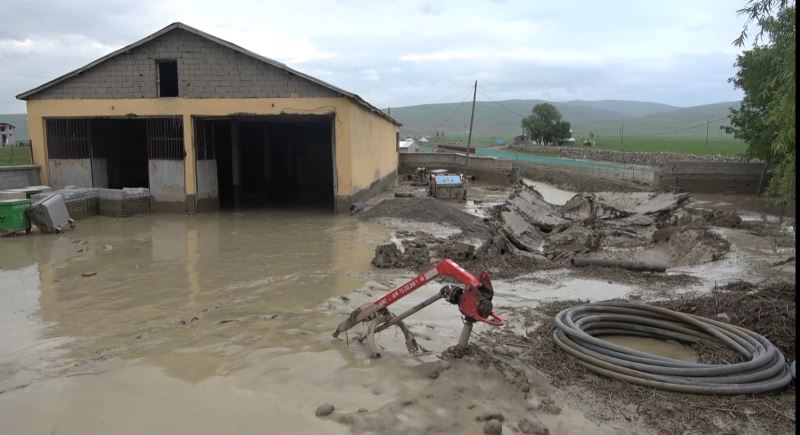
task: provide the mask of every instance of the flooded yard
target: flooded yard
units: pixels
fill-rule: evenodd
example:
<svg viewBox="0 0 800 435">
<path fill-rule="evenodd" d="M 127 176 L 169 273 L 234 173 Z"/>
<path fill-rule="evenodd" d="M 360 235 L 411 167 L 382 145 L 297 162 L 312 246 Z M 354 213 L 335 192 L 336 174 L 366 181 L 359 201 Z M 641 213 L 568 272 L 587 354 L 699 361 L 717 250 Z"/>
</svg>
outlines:
<svg viewBox="0 0 800 435">
<path fill-rule="evenodd" d="M 438 355 L 456 343 L 462 324 L 456 307 L 442 301 L 410 318 L 409 326 L 428 353 L 408 356 L 401 337 L 390 329 L 379 338 L 386 357 L 371 361 L 365 348 L 348 339 L 334 340 L 330 332 L 355 306 L 371 300 L 414 276 L 413 271 L 371 267 L 376 245 L 396 239 L 397 229 L 438 232 L 448 237 L 455 233 L 445 225 L 391 220 L 366 221 L 347 216 L 308 212 L 264 210 L 203 214 L 191 216 L 163 215 L 125 218 L 93 217 L 79 221 L 76 229 L 59 235 L 37 235 L 0 239 L 0 419 L 4 433 L 26 434 L 143 433 L 371 433 L 481 432 L 475 417 L 492 411 L 522 417 L 553 391 L 546 381 L 530 373 L 528 390 L 511 390 L 503 373 L 490 373 L 467 361 L 442 361 Z M 495 279 L 495 305 L 502 316 L 504 307 L 536 307 L 542 302 L 576 298 L 598 300 L 634 295 L 655 298 L 707 286 L 707 276 L 734 272 L 752 277 L 769 269 L 748 273 L 732 253 L 729 260 L 670 273 L 694 275 L 696 279 L 640 279 L 619 273 L 536 267 L 515 277 Z M 634 423 L 592 419 L 583 414 L 580 404 L 561 403 L 561 412 L 540 415 L 552 433 L 581 431 L 593 433 L 648 432 Z M 642 343 L 622 337 L 617 341 L 689 359 L 695 354 L 675 344 Z M 442 284 L 432 282 L 399 303 L 396 313 L 435 293 Z M 480 205 L 497 200 L 498 191 L 491 188 L 462 207 L 480 216 L 485 210 Z M 521 333 L 532 327 L 507 309 L 508 330 Z M 325 402 L 336 405 L 335 418 L 316 418 L 314 410 Z M 564 192 L 554 190 L 544 197 L 557 203 L 566 201 Z M 758 262 L 772 257 L 766 245 Z M 740 256 L 748 258 L 758 255 L 754 247 Z M 475 334 L 489 329 L 478 324 Z"/>
</svg>

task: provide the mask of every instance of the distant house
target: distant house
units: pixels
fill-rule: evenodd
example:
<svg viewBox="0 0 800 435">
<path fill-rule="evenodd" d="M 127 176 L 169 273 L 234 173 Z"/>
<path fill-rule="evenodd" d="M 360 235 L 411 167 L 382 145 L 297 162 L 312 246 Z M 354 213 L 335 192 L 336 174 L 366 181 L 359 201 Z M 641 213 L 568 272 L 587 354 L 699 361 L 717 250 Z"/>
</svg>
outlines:
<svg viewBox="0 0 800 435">
<path fill-rule="evenodd" d="M 419 145 L 416 140 L 412 139 L 406 139 L 400 141 L 398 145 L 398 151 L 401 153 L 414 153 L 419 152 Z"/>
<path fill-rule="evenodd" d="M 529 142 L 528 137 L 525 135 L 519 135 L 513 138 L 513 145 L 521 145 L 525 144 Z"/>
<path fill-rule="evenodd" d="M 417 142 L 422 143 L 428 143 L 429 141 L 429 139 L 425 136 L 423 136 L 417 140 Z"/>
<path fill-rule="evenodd" d="M 576 139 L 571 137 L 566 139 L 565 139 L 560 142 L 560 145 L 565 146 L 575 146 L 576 144 Z"/>
<path fill-rule="evenodd" d="M 7 146 L 15 144 L 14 138 L 15 126 L 8 123 L 4 123 L 0 122 L 0 146 Z"/>
</svg>

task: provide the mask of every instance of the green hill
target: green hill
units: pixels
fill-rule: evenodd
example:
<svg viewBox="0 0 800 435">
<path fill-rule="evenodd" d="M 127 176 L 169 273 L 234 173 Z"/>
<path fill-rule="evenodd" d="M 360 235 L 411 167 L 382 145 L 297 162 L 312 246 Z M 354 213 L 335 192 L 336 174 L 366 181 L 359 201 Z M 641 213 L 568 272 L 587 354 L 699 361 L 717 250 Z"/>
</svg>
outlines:
<svg viewBox="0 0 800 435">
<path fill-rule="evenodd" d="M 10 123 L 16 127 L 15 132 L 15 141 L 21 141 L 28 140 L 29 138 L 26 115 L 24 114 L 0 114 L 0 122 Z"/>
<path fill-rule="evenodd" d="M 572 125 L 576 138 L 594 132 L 596 136 L 619 136 L 621 126 L 625 135 L 660 135 L 697 137 L 705 135 L 707 121 L 713 121 L 709 127 L 718 131 L 720 125 L 727 125 L 728 108 L 739 102 L 727 102 L 683 108 L 656 103 L 608 100 L 604 101 L 574 101 L 553 103 Z M 469 102 L 459 103 L 431 104 L 392 108 L 391 115 L 403 124 L 401 135 L 425 135 L 437 130 L 449 135 L 460 135 L 468 129 L 471 106 Z M 480 101 L 476 102 L 474 134 L 478 136 L 496 135 L 501 136 L 513 136 L 521 133 L 520 120 L 529 114 L 533 106 L 542 102 L 541 100 L 507 100 L 503 101 Z"/>
</svg>

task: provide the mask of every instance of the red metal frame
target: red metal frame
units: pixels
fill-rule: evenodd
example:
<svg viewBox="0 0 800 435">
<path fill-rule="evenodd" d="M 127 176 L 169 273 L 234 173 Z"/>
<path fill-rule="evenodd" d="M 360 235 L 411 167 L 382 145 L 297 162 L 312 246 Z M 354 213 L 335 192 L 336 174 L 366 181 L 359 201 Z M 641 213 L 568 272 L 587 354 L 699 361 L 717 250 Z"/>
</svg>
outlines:
<svg viewBox="0 0 800 435">
<path fill-rule="evenodd" d="M 464 285 L 464 292 L 459 305 L 459 309 L 463 315 L 472 320 L 484 322 L 494 326 L 504 326 L 504 321 L 492 311 L 486 319 L 478 314 L 478 305 L 480 301 L 481 290 L 493 292 L 492 286 L 487 272 L 482 273 L 480 279 L 476 279 L 473 275 L 450 259 L 445 259 L 433 267 L 371 303 L 362 306 L 337 328 L 334 336 L 354 326 L 380 310 L 386 308 L 439 276 L 449 276 L 454 278 Z"/>
</svg>

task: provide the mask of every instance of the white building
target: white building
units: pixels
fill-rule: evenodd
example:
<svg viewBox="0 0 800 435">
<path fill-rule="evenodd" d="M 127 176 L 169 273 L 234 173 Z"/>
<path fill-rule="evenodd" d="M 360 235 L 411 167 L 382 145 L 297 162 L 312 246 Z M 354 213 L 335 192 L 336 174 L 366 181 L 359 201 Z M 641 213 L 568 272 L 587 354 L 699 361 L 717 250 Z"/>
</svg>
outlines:
<svg viewBox="0 0 800 435">
<path fill-rule="evenodd" d="M 0 146 L 7 146 L 15 144 L 14 137 L 14 132 L 16 127 L 11 124 L 0 122 Z"/>
<path fill-rule="evenodd" d="M 406 139 L 399 141 L 398 148 L 399 153 L 415 153 L 419 151 L 419 146 L 417 142 L 413 139 Z"/>
</svg>

